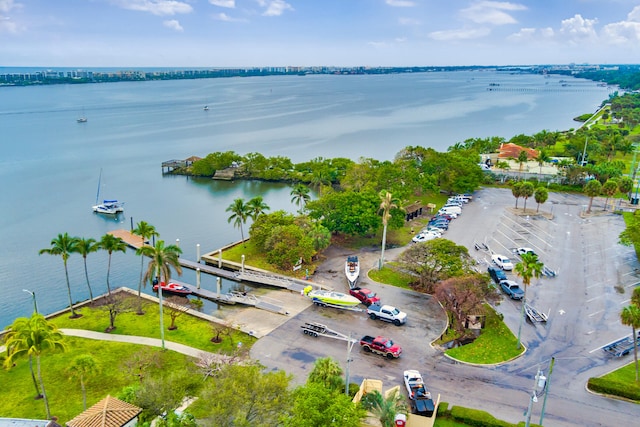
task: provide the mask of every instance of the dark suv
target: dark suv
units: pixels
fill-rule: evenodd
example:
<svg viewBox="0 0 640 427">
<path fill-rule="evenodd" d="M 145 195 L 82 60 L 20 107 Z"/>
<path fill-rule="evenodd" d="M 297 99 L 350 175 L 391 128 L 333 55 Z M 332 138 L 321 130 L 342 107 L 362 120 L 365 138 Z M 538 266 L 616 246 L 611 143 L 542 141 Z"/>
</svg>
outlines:
<svg viewBox="0 0 640 427">
<path fill-rule="evenodd" d="M 507 276 L 503 270 L 497 267 L 493 266 L 489 266 L 488 268 L 488 272 L 494 282 L 497 284 L 504 280 L 507 280 Z"/>
</svg>

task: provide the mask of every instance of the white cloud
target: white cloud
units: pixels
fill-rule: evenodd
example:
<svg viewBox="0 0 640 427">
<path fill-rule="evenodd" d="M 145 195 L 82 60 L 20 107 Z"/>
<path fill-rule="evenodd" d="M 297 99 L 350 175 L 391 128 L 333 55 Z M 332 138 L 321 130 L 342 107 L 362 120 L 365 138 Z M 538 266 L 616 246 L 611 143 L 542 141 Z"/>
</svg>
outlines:
<svg viewBox="0 0 640 427">
<path fill-rule="evenodd" d="M 601 33 L 603 39 L 613 44 L 618 44 L 633 43 L 634 46 L 638 46 L 640 42 L 640 6 L 636 6 L 628 15 L 628 20 L 609 24 L 604 26 Z"/>
<path fill-rule="evenodd" d="M 460 13 L 462 17 L 475 23 L 497 25 L 514 24 L 518 21 L 507 12 L 527 10 L 527 7 L 516 3 L 491 1 L 480 1 L 472 4 L 467 8 L 461 10 Z"/>
<path fill-rule="evenodd" d="M 226 22 L 249 22 L 245 19 L 234 18 L 224 13 L 220 13 L 213 15 L 213 19 Z"/>
<path fill-rule="evenodd" d="M 223 7 L 228 8 L 235 8 L 235 0 L 209 0 L 209 3 L 215 6 Z"/>
<path fill-rule="evenodd" d="M 529 41 L 540 41 L 540 39 L 552 39 L 555 33 L 552 28 L 546 27 L 548 28 L 535 29 L 537 28 L 523 28 L 518 32 L 511 35 L 507 37 L 508 40 L 516 42 Z"/>
<path fill-rule="evenodd" d="M 385 48 L 390 46 L 391 45 L 387 42 L 381 41 L 370 41 L 372 42 L 368 42 L 367 44 L 377 49 L 380 48 Z"/>
<path fill-rule="evenodd" d="M 385 0 L 386 4 L 393 7 L 411 7 L 415 6 L 415 2 L 407 0 Z"/>
<path fill-rule="evenodd" d="M 14 34 L 19 32 L 19 27 L 17 23 L 13 21 L 11 17 L 7 15 L 13 10 L 21 7 L 22 5 L 13 1 L 15 0 L 0 0 L 0 33 L 9 33 Z"/>
<path fill-rule="evenodd" d="M 484 37 L 490 34 L 491 31 L 487 28 L 475 28 L 473 29 L 459 29 L 453 30 L 437 31 L 433 32 L 428 35 L 431 39 L 440 41 L 459 40 L 465 40 L 476 39 Z"/>
<path fill-rule="evenodd" d="M 257 0 L 258 4 L 262 7 L 267 8 L 263 13 L 264 16 L 279 16 L 283 14 L 287 10 L 293 11 L 294 10 L 292 6 L 283 0 Z"/>
<path fill-rule="evenodd" d="M 11 11 L 13 9 L 21 6 L 21 5 L 14 2 L 14 0 L 0 0 L 0 13 L 7 13 Z"/>
<path fill-rule="evenodd" d="M 561 26 L 559 32 L 559 36 L 566 36 L 571 41 L 582 41 L 590 39 L 597 39 L 597 34 L 594 27 L 597 22 L 597 19 L 585 19 L 579 14 L 577 14 L 573 17 L 561 21 Z"/>
<path fill-rule="evenodd" d="M 183 27 L 180 24 L 178 20 L 165 20 L 163 23 L 164 26 L 171 29 L 181 32 L 183 31 Z"/>
<path fill-rule="evenodd" d="M 124 9 L 137 11 L 148 12 L 159 16 L 181 14 L 190 13 L 193 9 L 189 4 L 181 1 L 173 0 L 112 0 L 113 3 Z"/>
</svg>

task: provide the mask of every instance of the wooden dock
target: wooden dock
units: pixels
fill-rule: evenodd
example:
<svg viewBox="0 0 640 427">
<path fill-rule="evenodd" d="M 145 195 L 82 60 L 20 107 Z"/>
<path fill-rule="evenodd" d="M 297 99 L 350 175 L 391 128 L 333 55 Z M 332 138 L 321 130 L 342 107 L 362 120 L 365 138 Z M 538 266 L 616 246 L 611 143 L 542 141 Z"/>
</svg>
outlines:
<svg viewBox="0 0 640 427">
<path fill-rule="evenodd" d="M 238 282 L 248 282 L 256 284 L 272 286 L 300 293 L 305 286 L 312 283 L 300 283 L 293 279 L 265 272 L 252 271 L 248 269 L 242 269 L 238 271 L 220 268 L 207 264 L 179 258 L 179 262 L 182 267 L 198 271 L 221 278 Z M 288 311 L 276 301 L 271 302 L 248 293 L 234 291 L 226 293 L 216 292 L 194 286 L 190 284 L 177 281 L 172 279 L 172 281 L 187 287 L 192 291 L 193 295 L 215 302 L 232 305 L 240 304 L 280 314 L 287 315 Z M 120 238 L 130 247 L 137 250 L 143 245 L 142 237 L 122 229 L 108 232 L 116 237 Z"/>
</svg>

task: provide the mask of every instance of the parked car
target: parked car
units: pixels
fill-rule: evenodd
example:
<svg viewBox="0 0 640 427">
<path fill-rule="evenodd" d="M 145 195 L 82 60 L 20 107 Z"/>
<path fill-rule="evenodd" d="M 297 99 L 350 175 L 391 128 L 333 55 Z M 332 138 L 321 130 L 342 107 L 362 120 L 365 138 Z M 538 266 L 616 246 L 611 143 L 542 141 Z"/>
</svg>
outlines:
<svg viewBox="0 0 640 427">
<path fill-rule="evenodd" d="M 429 232 L 434 233 L 438 235 L 438 237 L 441 237 L 442 234 L 445 230 L 432 225 L 430 225 L 421 230 L 421 233 L 425 233 Z"/>
<path fill-rule="evenodd" d="M 513 264 L 509 258 L 503 255 L 499 254 L 495 254 L 492 256 L 492 260 L 494 264 L 506 271 L 511 271 L 513 268 Z"/>
<path fill-rule="evenodd" d="M 526 253 L 527 254 L 537 255 L 533 249 L 526 247 L 520 247 L 515 250 L 515 253 L 520 256 Z"/>
<path fill-rule="evenodd" d="M 370 306 L 371 304 L 375 304 L 380 302 L 380 298 L 378 297 L 376 293 L 366 288 L 354 287 L 349 290 L 350 294 L 355 297 L 359 300 L 366 306 Z"/>
<path fill-rule="evenodd" d="M 453 218 L 453 216 L 447 215 L 436 215 L 429 220 L 429 223 L 440 221 L 446 221 L 447 223 L 450 222 Z"/>
<path fill-rule="evenodd" d="M 447 221 L 435 221 L 437 222 L 429 223 L 429 226 L 431 226 L 445 230 L 448 230 L 449 224 L 449 222 Z"/>
<path fill-rule="evenodd" d="M 517 283 L 511 280 L 504 280 L 500 282 L 501 289 L 512 299 L 517 300 L 521 300 L 524 296 L 524 292 Z"/>
<path fill-rule="evenodd" d="M 489 266 L 488 268 L 488 272 L 493 281 L 497 284 L 504 280 L 507 280 L 507 277 L 505 273 L 502 269 L 493 266 Z"/>
<path fill-rule="evenodd" d="M 406 323 L 407 319 L 407 314 L 393 306 L 387 305 L 372 304 L 368 307 L 367 311 L 367 315 L 373 320 L 382 320 L 393 323 L 397 326 L 399 326 Z"/>
<path fill-rule="evenodd" d="M 433 232 L 421 232 L 412 238 L 412 242 L 417 243 L 424 242 L 435 239 L 442 236 L 440 235 L 442 234 L 439 235 Z"/>
</svg>

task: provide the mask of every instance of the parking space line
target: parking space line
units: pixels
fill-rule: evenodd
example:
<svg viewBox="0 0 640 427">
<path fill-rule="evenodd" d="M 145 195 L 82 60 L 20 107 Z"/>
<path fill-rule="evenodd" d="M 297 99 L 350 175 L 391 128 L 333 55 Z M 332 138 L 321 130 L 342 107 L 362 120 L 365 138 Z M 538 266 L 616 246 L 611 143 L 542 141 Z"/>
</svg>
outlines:
<svg viewBox="0 0 640 427">
<path fill-rule="evenodd" d="M 588 315 L 588 317 L 591 317 L 600 313 L 604 312 L 604 310 L 599 310 L 595 312 Z"/>
<path fill-rule="evenodd" d="M 596 300 L 603 297 L 603 295 L 599 295 L 599 296 L 592 298 L 586 301 L 588 303 Z"/>
</svg>

